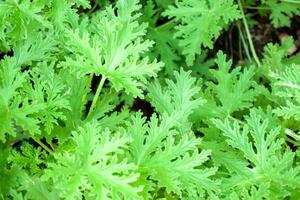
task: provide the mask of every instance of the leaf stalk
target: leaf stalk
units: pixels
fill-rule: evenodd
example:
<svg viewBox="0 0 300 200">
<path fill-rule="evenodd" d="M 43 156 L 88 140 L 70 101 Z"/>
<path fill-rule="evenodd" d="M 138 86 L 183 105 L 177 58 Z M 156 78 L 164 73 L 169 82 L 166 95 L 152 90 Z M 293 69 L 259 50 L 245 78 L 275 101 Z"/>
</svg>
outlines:
<svg viewBox="0 0 300 200">
<path fill-rule="evenodd" d="M 102 89 L 105 82 L 106 78 L 103 74 L 100 82 L 97 88 L 96 92 L 92 101 L 92 103 L 88 113 L 88 117 L 90 115 L 95 108 L 97 102 L 99 97 L 99 95 Z"/>
<path fill-rule="evenodd" d="M 37 143 L 45 150 L 50 154 L 54 153 L 53 152 L 53 150 L 52 150 L 38 139 L 34 136 L 31 136 L 32 139 Z"/>
</svg>

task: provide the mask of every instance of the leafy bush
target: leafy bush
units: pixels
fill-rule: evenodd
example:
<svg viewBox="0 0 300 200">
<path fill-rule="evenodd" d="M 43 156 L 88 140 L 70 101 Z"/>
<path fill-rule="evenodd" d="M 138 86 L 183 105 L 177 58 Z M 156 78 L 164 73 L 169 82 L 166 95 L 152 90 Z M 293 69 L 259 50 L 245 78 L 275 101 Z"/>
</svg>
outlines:
<svg viewBox="0 0 300 200">
<path fill-rule="evenodd" d="M 300 136 L 300 87 L 299 54 L 290 55 L 289 50 L 293 44 L 292 37 L 281 44 L 269 44 L 265 46 L 262 58 L 257 57 L 247 22 L 252 20 L 243 9 L 258 9 L 260 14 L 269 16 L 271 24 L 275 26 L 290 26 L 292 16 L 300 14 L 300 3 L 294 0 L 271 1 L 195 0 L 150 0 L 146 1 L 130 0 L 109 1 L 105 0 L 90 1 L 84 0 L 2 0 L 0 6 L 0 199 L 217 199 L 300 199 L 300 181 L 299 155 Z M 238 66 L 219 50 L 214 59 L 207 52 L 213 48 L 216 40 L 231 25 L 239 28 L 248 59 Z M 136 101 L 149 102 L 148 108 L 134 109 Z"/>
</svg>

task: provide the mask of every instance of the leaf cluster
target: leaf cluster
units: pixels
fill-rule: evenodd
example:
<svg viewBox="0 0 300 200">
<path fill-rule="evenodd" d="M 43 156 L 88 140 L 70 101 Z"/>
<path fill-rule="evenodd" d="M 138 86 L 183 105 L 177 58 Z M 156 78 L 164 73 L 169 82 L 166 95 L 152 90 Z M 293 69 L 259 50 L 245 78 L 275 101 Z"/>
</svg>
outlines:
<svg viewBox="0 0 300 200">
<path fill-rule="evenodd" d="M 282 44 L 266 44 L 259 66 L 246 59 L 243 65 L 236 65 L 221 50 L 212 58 L 207 58 L 207 52 L 214 47 L 215 40 L 232 24 L 238 24 L 244 15 L 241 9 L 257 6 L 266 7 L 269 12 L 260 14 L 270 14 L 271 22 L 274 26 L 289 26 L 291 16 L 299 14 L 299 4 L 286 1 L 253 1 L 213 0 L 150 0 L 146 1 L 130 0 L 107 1 L 67 0 L 5 0 L 0 2 L 0 111 L 0 199 L 48 200 L 65 199 L 239 199 L 300 199 L 300 180 L 299 155 L 300 135 L 300 87 L 299 54 L 290 55 L 289 50 L 293 43 L 292 37 Z M 140 110 L 133 108 L 138 101 L 148 102 L 149 106 Z"/>
</svg>

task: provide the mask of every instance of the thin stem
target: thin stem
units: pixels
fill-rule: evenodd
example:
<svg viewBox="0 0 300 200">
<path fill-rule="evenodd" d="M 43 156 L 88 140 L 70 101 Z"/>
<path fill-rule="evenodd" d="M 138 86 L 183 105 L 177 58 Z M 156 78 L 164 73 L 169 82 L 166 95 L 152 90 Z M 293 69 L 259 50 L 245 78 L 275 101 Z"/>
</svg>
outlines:
<svg viewBox="0 0 300 200">
<path fill-rule="evenodd" d="M 289 138 L 285 138 L 285 140 L 291 143 L 296 146 L 300 146 L 297 142 L 294 141 Z M 287 146 L 288 146 L 288 145 L 287 144 Z"/>
<path fill-rule="evenodd" d="M 285 131 L 286 135 L 288 135 L 298 141 L 300 141 L 300 135 L 299 135 L 295 133 L 291 130 L 290 129 L 286 129 Z"/>
<path fill-rule="evenodd" d="M 280 0 L 283 2 L 296 4 L 300 4 L 300 1 L 298 0 Z"/>
<path fill-rule="evenodd" d="M 93 13 L 96 8 L 97 8 L 98 4 L 98 2 L 96 1 L 93 7 L 89 10 L 87 14 L 89 15 L 89 14 Z"/>
<path fill-rule="evenodd" d="M 54 152 L 47 146 L 38 139 L 33 136 L 30 137 L 37 143 L 45 150 L 50 154 Z"/>
<path fill-rule="evenodd" d="M 49 143 L 48 143 L 52 150 L 53 149 L 54 149 L 53 143 L 51 142 Z"/>
<path fill-rule="evenodd" d="M 92 103 L 88 113 L 88 117 L 94 109 L 99 97 L 99 95 L 103 87 L 104 83 L 106 79 L 107 78 L 103 75 L 99 84 L 97 88 L 96 92 L 92 101 Z"/>
<path fill-rule="evenodd" d="M 226 116 L 233 120 L 235 121 L 235 120 L 242 125 L 246 125 L 244 124 L 246 123 L 238 119 L 233 117 L 230 115 Z"/>
<path fill-rule="evenodd" d="M 239 33 L 241 40 L 242 43 L 245 50 L 246 55 L 249 61 L 252 62 L 252 59 L 250 55 L 248 47 L 244 38 L 244 36 L 242 32 L 239 24 L 237 22 L 237 28 L 238 26 Z"/>
<path fill-rule="evenodd" d="M 162 29 L 170 25 L 175 23 L 175 18 L 173 18 L 173 19 L 155 28 L 157 30 Z"/>
<path fill-rule="evenodd" d="M 246 33 L 248 40 L 250 48 L 251 51 L 254 59 L 258 66 L 260 66 L 260 62 L 256 53 L 255 50 L 251 36 L 248 26 L 245 15 L 243 9 L 242 5 L 240 1 L 241 0 L 238 0 L 238 4 L 242 15 L 242 19 L 244 24 Z"/>
</svg>

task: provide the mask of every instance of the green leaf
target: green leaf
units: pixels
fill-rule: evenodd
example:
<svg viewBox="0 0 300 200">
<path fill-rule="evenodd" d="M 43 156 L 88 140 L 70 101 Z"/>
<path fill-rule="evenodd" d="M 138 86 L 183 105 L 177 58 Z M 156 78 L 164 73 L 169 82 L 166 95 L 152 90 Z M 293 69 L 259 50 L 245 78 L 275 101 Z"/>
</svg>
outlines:
<svg viewBox="0 0 300 200">
<path fill-rule="evenodd" d="M 129 164 L 123 157 L 124 150 L 126 149 L 130 138 L 116 134 L 112 134 L 109 130 L 103 130 L 99 132 L 99 126 L 94 122 L 91 123 L 88 123 L 84 126 L 79 128 L 78 132 L 73 132 L 73 138 L 74 148 L 69 151 L 64 151 L 60 153 L 54 153 L 55 161 L 48 163 L 48 168 L 43 176 L 43 180 L 51 181 L 54 188 L 59 191 L 59 196 L 62 198 L 82 198 L 82 190 L 89 198 L 104 199 L 136 199 L 139 189 L 130 185 L 139 177 L 134 171 L 135 167 L 133 164 Z"/>
<path fill-rule="evenodd" d="M 285 60 L 288 55 L 289 55 L 289 51 L 288 51 L 293 45 L 293 41 L 292 37 L 289 37 L 288 39 L 284 41 L 281 45 L 269 43 L 264 48 L 264 53 L 263 64 L 262 69 L 259 69 L 259 72 L 264 76 L 268 76 L 269 74 L 269 70 L 284 70 L 285 66 Z"/>
<path fill-rule="evenodd" d="M 283 198 L 291 192 L 299 187 L 299 173 L 300 168 L 293 165 L 294 153 L 288 149 L 284 150 L 283 145 L 283 139 L 279 138 L 280 132 L 280 127 L 270 127 L 269 121 L 267 119 L 263 119 L 258 111 L 252 110 L 249 116 L 246 117 L 246 123 L 242 125 L 236 120 L 232 123 L 227 119 L 223 122 L 217 119 L 213 120 L 214 124 L 221 130 L 227 139 L 226 142 L 231 146 L 237 149 L 243 153 L 245 158 L 247 159 L 251 168 L 251 175 L 247 177 L 247 183 L 249 184 L 258 186 L 262 182 L 269 184 L 268 192 L 269 192 L 268 198 Z M 280 192 L 274 192 L 276 191 L 282 191 Z"/>
<path fill-rule="evenodd" d="M 292 2 L 279 2 L 275 0 L 262 0 L 262 4 L 264 4 L 270 8 L 271 10 L 270 18 L 272 22 L 273 25 L 277 27 L 284 26 L 290 26 L 291 22 L 291 18 L 295 15 L 300 15 L 300 5 L 298 1 L 298 3 Z"/>
<path fill-rule="evenodd" d="M 274 94 L 279 97 L 283 99 L 284 103 L 281 105 L 276 109 L 274 111 L 278 116 L 282 116 L 286 119 L 294 118 L 294 119 L 299 121 L 300 119 L 300 111 L 299 113 L 300 105 L 300 77 L 299 66 L 297 65 L 292 65 L 290 66 L 286 66 L 285 70 L 281 71 L 274 71 L 270 73 L 270 77 L 274 80 L 273 85 Z"/>
<path fill-rule="evenodd" d="M 49 29 L 53 26 L 47 20 L 41 13 L 46 4 L 41 4 L 36 1 L 33 2 L 28 0 L 21 1 L 19 0 L 8 0 L 0 2 L 0 13 L 3 13 L 3 19 L 0 23 L 1 32 L 6 33 L 4 40 L 6 39 L 7 45 L 11 45 L 28 38 L 31 34 L 35 34 L 38 29 L 43 29 L 47 28 Z"/>
<path fill-rule="evenodd" d="M 159 22 L 161 16 L 160 15 L 159 9 L 156 9 L 154 4 L 152 1 L 148 1 L 146 6 L 144 8 L 144 14 L 145 15 L 141 16 L 142 21 L 149 23 L 148 31 L 145 37 L 155 42 L 149 53 L 149 57 L 153 60 L 157 59 L 157 58 L 165 64 L 164 68 L 164 72 L 169 75 L 173 75 L 174 70 L 177 66 L 177 62 L 181 60 L 179 55 L 179 51 L 178 40 L 172 36 L 176 33 L 174 27 L 176 24 L 173 20 L 159 26 L 156 26 Z"/>
<path fill-rule="evenodd" d="M 50 60 L 52 55 L 57 49 L 55 46 L 57 45 L 54 39 L 53 40 L 54 35 L 50 34 L 45 37 L 40 33 L 35 33 L 37 34 L 32 34 L 28 37 L 24 43 L 19 45 L 15 48 L 14 49 L 14 56 L 16 59 L 18 65 L 30 65 L 32 62 L 37 61 L 43 61 Z"/>
<path fill-rule="evenodd" d="M 177 72 L 174 73 L 175 81 L 170 80 L 166 80 L 167 86 L 168 87 L 162 88 L 161 85 L 157 82 L 148 88 L 149 92 L 149 96 L 151 100 L 151 102 L 155 107 L 158 112 L 162 114 L 166 114 L 173 117 L 175 121 L 180 121 L 180 123 L 187 121 L 188 117 L 193 111 L 195 109 L 199 106 L 204 104 L 206 101 L 200 98 L 196 99 L 195 97 L 198 92 L 201 89 L 195 86 L 195 78 L 192 78 L 190 75 L 191 72 L 186 72 L 181 69 L 179 73 Z"/>
<path fill-rule="evenodd" d="M 154 44 L 150 41 L 141 39 L 145 34 L 146 28 L 145 24 L 140 24 L 135 20 L 140 16 L 135 12 L 140 8 L 136 1 L 132 0 L 121 3 L 121 1 L 117 4 L 118 16 L 114 12 L 115 10 L 111 8 L 107 8 L 103 13 L 94 16 L 91 28 L 96 33 L 91 35 L 87 32 L 80 33 L 79 30 L 74 31 L 70 29 L 67 33 L 68 40 L 67 47 L 70 51 L 78 53 L 74 58 L 67 57 L 63 65 L 69 67 L 74 68 L 81 75 L 94 73 L 97 75 L 101 74 L 108 78 L 114 89 L 118 91 L 124 89 L 126 93 L 129 93 L 135 96 L 143 97 L 142 90 L 145 86 L 146 81 L 148 77 L 155 77 L 157 72 L 164 65 L 155 61 L 150 63 L 148 58 L 141 56 Z"/>
<path fill-rule="evenodd" d="M 27 74 L 19 72 L 20 68 L 16 63 L 16 59 L 7 57 L 0 63 L 0 109 L 0 118 L 2 122 L 0 126 L 0 140 L 5 141 L 5 134 L 7 133 L 12 136 L 16 137 L 16 131 L 15 133 L 16 125 L 21 126 L 24 130 L 29 132 L 32 134 L 39 134 L 40 132 L 38 125 L 39 121 L 33 118 L 32 114 L 36 113 L 43 108 L 43 105 L 37 104 L 30 104 L 28 98 L 24 98 L 20 93 L 23 86 L 26 82 L 26 78 Z"/>
<path fill-rule="evenodd" d="M 207 87 L 205 92 L 200 96 L 207 100 L 207 103 L 200 107 L 197 111 L 196 116 L 203 118 L 212 117 L 218 117 L 222 118 L 228 116 L 234 112 L 249 108 L 251 107 L 253 102 L 259 93 L 256 82 L 252 79 L 255 73 L 255 68 L 252 66 L 241 71 L 241 67 L 237 67 L 232 70 L 231 71 L 232 61 L 226 61 L 226 56 L 222 52 L 218 52 L 216 60 L 217 66 L 218 64 L 218 69 L 211 69 L 210 71 L 215 80 L 214 82 L 210 81 L 206 83 Z"/>
<path fill-rule="evenodd" d="M 167 10 L 163 14 L 169 18 L 174 18 L 175 21 L 180 23 L 176 27 L 177 31 L 175 35 L 176 38 L 179 38 L 179 44 L 183 49 L 183 53 L 185 56 L 187 65 L 191 66 L 195 59 L 196 54 L 201 54 L 201 48 L 212 48 L 214 40 L 219 36 L 224 26 L 230 22 L 236 19 L 240 18 L 240 14 L 232 0 L 211 0 L 207 1 L 189 0 L 179 0 L 181 1 L 176 1 L 175 6 L 169 6 Z"/>
<path fill-rule="evenodd" d="M 134 162 L 139 166 L 139 170 L 141 175 L 140 182 L 146 181 L 149 186 L 144 189 L 143 193 L 147 194 L 148 192 L 153 190 L 153 185 L 158 181 L 157 187 L 165 187 L 168 194 L 175 193 L 179 197 L 196 198 L 206 195 L 206 191 L 211 192 L 216 190 L 217 183 L 209 178 L 216 172 L 216 168 L 202 168 L 200 167 L 208 158 L 210 151 L 205 150 L 198 152 L 198 146 L 200 143 L 200 139 L 195 137 L 190 129 L 188 118 L 195 109 L 205 102 L 201 99 L 194 99 L 195 94 L 200 90 L 195 85 L 195 79 L 190 76 L 190 72 L 185 72 L 181 69 L 180 73 L 175 73 L 175 81 L 167 80 L 167 87 L 162 88 L 160 84 L 156 83 L 149 88 L 151 101 L 157 110 L 162 115 L 159 118 L 154 114 L 147 124 L 144 118 L 139 114 L 132 118 L 132 123 L 128 124 L 127 133 L 134 139 L 130 145 L 130 153 Z"/>
<path fill-rule="evenodd" d="M 38 118 L 40 122 L 44 127 L 46 133 L 50 134 L 53 129 L 54 125 L 58 124 L 59 120 L 66 120 L 66 117 L 63 112 L 64 109 L 70 109 L 69 104 L 67 97 L 68 93 L 68 87 L 64 84 L 63 77 L 59 74 L 54 73 L 54 63 L 48 64 L 45 61 L 31 71 L 31 79 L 33 83 L 32 87 L 27 88 L 26 92 L 26 96 L 31 100 L 32 104 L 43 105 L 43 109 L 38 112 L 36 118 Z"/>
<path fill-rule="evenodd" d="M 152 185 L 157 181 L 157 187 L 162 188 L 166 188 L 166 193 L 175 193 L 179 197 L 194 198 L 198 198 L 201 196 L 205 196 L 206 191 L 211 192 L 216 190 L 217 183 L 209 178 L 216 173 L 216 168 L 201 168 L 201 165 L 209 159 L 210 151 L 204 150 L 199 153 L 197 147 L 201 141 L 190 132 L 178 132 L 175 128 L 176 123 L 175 118 L 170 117 L 166 117 L 159 119 L 154 115 L 148 123 L 146 123 L 139 113 L 138 115 L 132 118 L 132 123 L 128 124 L 128 127 L 126 131 L 133 139 L 129 146 L 130 154 L 133 160 L 136 164 L 141 175 L 139 182 L 146 181 L 146 186 L 143 193 L 148 193 L 154 190 Z M 144 176 L 147 180 L 142 180 Z"/>
</svg>

